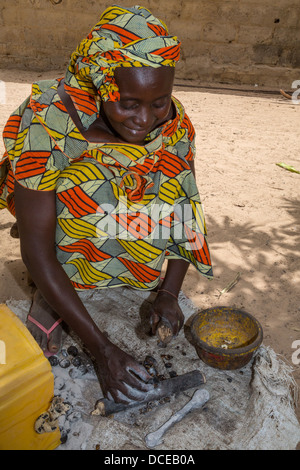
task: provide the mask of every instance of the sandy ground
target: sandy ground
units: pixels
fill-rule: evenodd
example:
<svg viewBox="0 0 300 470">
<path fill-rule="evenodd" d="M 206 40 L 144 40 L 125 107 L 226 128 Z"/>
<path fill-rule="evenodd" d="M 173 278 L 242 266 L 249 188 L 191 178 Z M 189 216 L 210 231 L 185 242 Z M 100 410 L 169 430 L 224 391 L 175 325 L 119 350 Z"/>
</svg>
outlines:
<svg viewBox="0 0 300 470">
<path fill-rule="evenodd" d="M 293 367 L 295 380 L 300 386 L 300 300 L 299 296 L 300 278 L 299 252 L 300 248 L 299 228 L 300 220 L 299 199 L 300 175 L 278 167 L 276 163 L 283 162 L 300 170 L 299 151 L 299 121 L 300 105 L 294 104 L 277 93 L 268 93 L 255 87 L 251 90 L 199 87 L 194 83 L 189 86 L 176 86 L 174 94 L 183 102 L 196 129 L 198 154 L 196 161 L 197 180 L 206 216 L 209 241 L 215 276 L 213 281 L 207 281 L 191 267 L 184 283 L 183 290 L 196 306 L 203 308 L 219 305 L 240 307 L 252 314 L 261 322 L 264 332 L 264 344 L 271 347 Z M 18 241 L 8 235 L 14 218 L 6 211 L 1 211 L 0 222 L 1 239 L 0 290 L 0 303 L 8 299 L 25 300 L 30 298 L 31 292 L 26 281 L 26 270 L 21 260 Z M 0 106 L 0 128 L 2 128 L 10 114 L 30 92 L 30 84 L 37 79 L 51 78 L 63 75 L 56 71 L 47 74 L 0 70 L 0 78 L 5 84 L 6 99 Z M 239 274 L 241 278 L 230 291 L 221 295 L 221 291 Z M 0 149 L 2 154 L 3 144 L 1 140 Z M 298 407 L 297 415 L 300 420 L 300 411 Z"/>
</svg>

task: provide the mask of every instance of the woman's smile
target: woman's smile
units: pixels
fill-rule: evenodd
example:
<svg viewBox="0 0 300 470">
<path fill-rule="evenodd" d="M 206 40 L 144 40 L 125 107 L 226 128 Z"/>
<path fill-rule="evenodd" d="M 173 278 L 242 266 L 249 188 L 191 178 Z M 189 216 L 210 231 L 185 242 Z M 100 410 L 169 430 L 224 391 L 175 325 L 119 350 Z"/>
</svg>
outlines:
<svg viewBox="0 0 300 470">
<path fill-rule="evenodd" d="M 152 129 L 153 128 L 146 128 L 148 129 L 142 128 L 132 127 L 125 124 L 123 124 L 125 131 L 128 135 L 128 137 L 131 136 L 134 138 L 135 137 L 143 141 Z"/>
<path fill-rule="evenodd" d="M 173 113 L 171 96 L 172 92 L 174 76 L 174 69 L 170 67 L 163 67 L 155 68 L 151 67 L 133 68 L 126 68 L 118 67 L 115 72 L 115 77 L 120 93 L 120 101 L 115 102 L 107 101 L 102 103 L 103 112 L 108 122 L 112 129 L 121 139 L 130 143 L 139 145 L 143 144 L 146 137 L 150 132 L 171 118 Z"/>
</svg>

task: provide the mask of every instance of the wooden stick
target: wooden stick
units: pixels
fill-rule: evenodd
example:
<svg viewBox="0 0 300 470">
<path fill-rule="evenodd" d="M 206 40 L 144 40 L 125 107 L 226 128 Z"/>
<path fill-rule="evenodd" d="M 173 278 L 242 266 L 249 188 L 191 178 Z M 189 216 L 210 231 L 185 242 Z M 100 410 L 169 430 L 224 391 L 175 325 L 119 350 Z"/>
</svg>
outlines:
<svg viewBox="0 0 300 470">
<path fill-rule="evenodd" d="M 292 96 L 285 92 L 285 91 L 281 89 L 279 90 L 281 94 L 282 95 L 286 98 L 288 99 L 292 99 Z"/>
<path fill-rule="evenodd" d="M 194 388 L 206 383 L 205 376 L 198 370 L 195 370 L 176 377 L 160 381 L 157 386 L 145 394 L 145 398 L 141 401 L 132 401 L 127 404 L 119 403 L 104 398 L 98 401 L 92 415 L 108 416 L 128 409 L 134 407 L 144 405 L 149 402 L 155 401 L 181 392 L 190 388 Z"/>
</svg>

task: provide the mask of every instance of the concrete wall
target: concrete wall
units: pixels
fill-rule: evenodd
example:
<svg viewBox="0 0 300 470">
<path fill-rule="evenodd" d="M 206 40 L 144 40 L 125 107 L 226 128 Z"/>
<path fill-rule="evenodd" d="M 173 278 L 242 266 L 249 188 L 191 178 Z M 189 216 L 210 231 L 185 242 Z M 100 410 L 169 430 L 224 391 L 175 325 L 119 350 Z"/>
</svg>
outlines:
<svg viewBox="0 0 300 470">
<path fill-rule="evenodd" d="M 167 23 L 171 33 L 179 36 L 182 42 L 182 58 L 177 70 L 177 78 L 198 80 L 202 83 L 215 82 L 290 88 L 293 80 L 300 80 L 300 0 L 153 0 L 129 1 L 117 0 L 110 2 L 99 0 L 0 0 L 0 67 L 42 71 L 54 69 L 64 70 L 70 54 L 77 44 L 90 30 L 97 21 L 100 13 L 108 6 L 115 3 L 126 6 L 136 4 L 142 4 Z"/>
</svg>

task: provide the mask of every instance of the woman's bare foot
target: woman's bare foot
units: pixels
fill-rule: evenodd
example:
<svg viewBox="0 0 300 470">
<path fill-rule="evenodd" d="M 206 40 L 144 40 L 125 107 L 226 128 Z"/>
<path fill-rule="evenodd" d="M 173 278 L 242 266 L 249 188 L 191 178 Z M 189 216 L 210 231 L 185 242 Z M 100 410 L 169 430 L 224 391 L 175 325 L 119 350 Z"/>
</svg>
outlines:
<svg viewBox="0 0 300 470">
<path fill-rule="evenodd" d="M 42 331 L 42 329 L 34 323 L 34 319 L 47 330 L 51 329 L 57 321 L 61 321 L 59 317 L 46 302 L 38 290 L 36 290 L 33 296 L 33 300 L 27 321 L 27 327 L 41 348 L 46 353 L 54 354 L 58 353 L 61 347 L 62 335 L 62 327 L 59 323 L 49 334 L 49 341 L 46 332 Z"/>
</svg>

